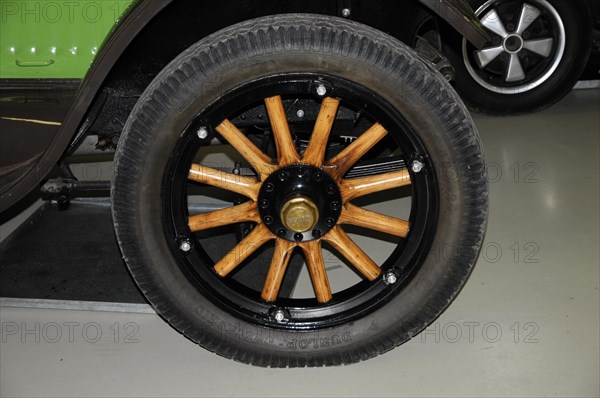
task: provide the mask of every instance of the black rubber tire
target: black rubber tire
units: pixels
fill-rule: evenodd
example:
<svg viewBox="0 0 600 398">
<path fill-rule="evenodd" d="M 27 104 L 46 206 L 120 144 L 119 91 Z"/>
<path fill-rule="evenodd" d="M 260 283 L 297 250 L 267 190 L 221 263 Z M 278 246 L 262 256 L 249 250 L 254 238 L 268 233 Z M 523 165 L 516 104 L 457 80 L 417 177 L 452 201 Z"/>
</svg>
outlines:
<svg viewBox="0 0 600 398">
<path fill-rule="evenodd" d="M 456 72 L 455 87 L 464 101 L 471 110 L 492 115 L 512 115 L 537 112 L 547 108 L 558 102 L 570 92 L 580 77 L 586 66 L 590 55 L 592 24 L 589 8 L 584 0 L 547 0 L 557 10 L 564 23 L 566 39 L 565 52 L 558 67 L 548 80 L 532 90 L 517 94 L 505 94 L 492 91 L 479 84 L 469 73 L 464 63 L 462 48 L 463 38 L 452 29 L 446 28 L 443 33 L 443 51 L 455 68 Z M 486 0 L 469 0 L 470 5 L 476 10 L 488 1 Z M 535 4 L 536 0 L 532 0 L 528 2 Z"/>
<path fill-rule="evenodd" d="M 417 334 L 441 314 L 460 290 L 473 268 L 484 234 L 487 216 L 487 186 L 484 160 L 476 128 L 466 109 L 452 88 L 439 74 L 419 60 L 412 50 L 391 37 L 361 24 L 337 18 L 299 14 L 259 18 L 230 27 L 202 40 L 183 53 L 162 71 L 143 94 L 127 122 L 115 159 L 115 172 L 112 184 L 112 208 L 116 234 L 125 260 L 140 288 L 160 315 L 189 339 L 222 356 L 253 365 L 275 367 L 298 367 L 349 364 L 370 358 L 394 348 Z M 221 93 L 257 77 L 292 72 L 320 72 L 345 78 L 369 87 L 399 109 L 420 136 L 439 168 L 439 188 L 443 196 L 433 250 L 411 282 L 386 305 L 356 321 L 333 328 L 307 331 L 275 330 L 245 322 L 224 311 L 193 288 L 176 264 L 164 238 L 160 214 L 161 179 L 171 149 L 188 122 L 198 111 L 219 97 Z M 451 166 L 453 173 L 442 173 L 442 165 Z"/>
</svg>

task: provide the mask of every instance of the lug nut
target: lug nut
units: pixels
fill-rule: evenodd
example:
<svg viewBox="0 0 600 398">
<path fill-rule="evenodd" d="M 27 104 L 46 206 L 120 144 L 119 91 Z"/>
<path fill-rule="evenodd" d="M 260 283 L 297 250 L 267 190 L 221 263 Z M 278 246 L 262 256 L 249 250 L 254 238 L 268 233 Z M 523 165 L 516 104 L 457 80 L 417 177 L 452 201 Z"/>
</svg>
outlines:
<svg viewBox="0 0 600 398">
<path fill-rule="evenodd" d="M 342 11 L 342 16 L 346 18 L 350 17 L 351 13 L 351 10 L 348 8 L 344 8 Z"/>
<path fill-rule="evenodd" d="M 415 160 L 417 161 L 413 161 L 411 165 L 411 170 L 415 173 L 419 173 L 423 170 L 425 166 L 424 165 L 421 161 Z"/>
<path fill-rule="evenodd" d="M 270 193 L 274 191 L 274 185 L 271 183 L 267 183 L 265 187 L 266 192 Z"/>
<path fill-rule="evenodd" d="M 202 140 L 206 139 L 208 136 L 208 129 L 207 131 L 206 127 L 200 127 L 197 132 L 198 138 L 200 138 Z"/>
<path fill-rule="evenodd" d="M 398 278 L 397 274 L 393 271 L 388 271 L 384 276 L 384 283 L 387 285 L 392 285 L 396 283 L 398 279 Z"/>
<path fill-rule="evenodd" d="M 188 252 L 190 251 L 192 247 L 191 242 L 187 239 L 185 239 L 180 242 L 180 247 L 179 245 L 180 250 L 184 252 Z"/>
<path fill-rule="evenodd" d="M 281 228 L 277 230 L 277 235 L 280 237 L 285 237 L 286 233 L 286 230 L 282 228 Z"/>
<path fill-rule="evenodd" d="M 322 232 L 318 229 L 316 229 L 312 231 L 312 234 L 314 238 L 320 238 L 322 236 Z"/>
<path fill-rule="evenodd" d="M 294 240 L 298 242 L 301 242 L 302 241 L 304 237 L 303 234 L 299 233 L 295 233 L 297 234 L 294 234 Z"/>
<path fill-rule="evenodd" d="M 326 192 L 331 195 L 335 193 L 335 187 L 333 185 L 330 185 L 326 188 Z"/>
<path fill-rule="evenodd" d="M 333 227 L 331 226 L 335 225 L 335 220 L 333 218 L 329 217 L 325 219 L 326 224 L 330 227 Z"/>
<path fill-rule="evenodd" d="M 272 224 L 274 220 L 272 216 L 266 216 L 264 219 L 265 224 L 268 225 Z"/>
<path fill-rule="evenodd" d="M 323 179 L 323 173 L 321 172 L 317 172 L 314 176 L 314 180 L 317 182 L 321 182 Z"/>
<path fill-rule="evenodd" d="M 287 180 L 288 176 L 288 173 L 284 171 L 280 171 L 278 175 L 280 180 L 280 181 L 284 182 L 283 181 Z"/>
<path fill-rule="evenodd" d="M 340 208 L 340 203 L 336 201 L 335 201 L 330 204 L 330 208 L 334 211 L 338 211 Z"/>
<path fill-rule="evenodd" d="M 282 309 L 278 309 L 274 311 L 273 316 L 276 322 L 281 323 L 285 320 L 285 313 Z"/>
<path fill-rule="evenodd" d="M 327 88 L 322 84 L 320 84 L 317 88 L 317 94 L 322 97 L 323 95 L 324 97 L 327 93 Z"/>
<path fill-rule="evenodd" d="M 234 168 L 233 170 L 233 174 L 238 175 L 242 174 L 241 173 L 241 164 L 239 162 L 235 162 Z"/>
<path fill-rule="evenodd" d="M 297 117 L 299 118 L 303 118 L 305 116 L 305 112 L 301 109 L 297 111 Z"/>
<path fill-rule="evenodd" d="M 264 209 L 268 208 L 270 204 L 268 200 L 264 199 L 263 198 L 260 202 L 260 206 L 263 210 Z"/>
</svg>

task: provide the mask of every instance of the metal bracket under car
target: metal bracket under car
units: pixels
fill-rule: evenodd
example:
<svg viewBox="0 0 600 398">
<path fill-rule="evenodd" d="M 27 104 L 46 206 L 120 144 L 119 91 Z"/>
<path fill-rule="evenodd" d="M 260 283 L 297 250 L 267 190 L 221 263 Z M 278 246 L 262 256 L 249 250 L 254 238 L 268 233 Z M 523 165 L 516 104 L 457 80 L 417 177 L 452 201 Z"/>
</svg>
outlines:
<svg viewBox="0 0 600 398">
<path fill-rule="evenodd" d="M 484 28 L 472 9 L 464 0 L 418 0 L 442 18 L 460 33 L 477 48 L 481 49 L 491 38 Z"/>
</svg>

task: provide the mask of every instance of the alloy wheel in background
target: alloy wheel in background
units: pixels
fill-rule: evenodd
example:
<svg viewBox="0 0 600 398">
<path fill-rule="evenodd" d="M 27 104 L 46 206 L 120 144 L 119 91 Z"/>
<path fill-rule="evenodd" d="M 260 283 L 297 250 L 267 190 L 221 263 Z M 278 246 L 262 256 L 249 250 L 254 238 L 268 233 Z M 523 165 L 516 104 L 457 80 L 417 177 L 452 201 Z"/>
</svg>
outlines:
<svg viewBox="0 0 600 398">
<path fill-rule="evenodd" d="M 566 41 L 565 27 L 560 15 L 547 0 L 537 0 L 533 2 L 522 2 L 490 0 L 478 9 L 476 13 L 483 25 L 492 35 L 492 43 L 481 50 L 476 50 L 467 41 L 463 39 L 463 55 L 465 64 L 473 79 L 487 89 L 501 94 L 517 94 L 531 90 L 546 82 L 556 70 L 563 59 Z"/>
<path fill-rule="evenodd" d="M 497 115 L 520 114 L 542 110 L 557 102 L 569 93 L 580 77 L 587 63 L 591 49 L 592 23 L 587 0 L 469 0 L 482 24 L 492 38 L 481 50 L 476 48 L 451 30 L 441 27 L 442 50 L 456 70 L 455 87 L 465 102 L 472 110 Z"/>
</svg>

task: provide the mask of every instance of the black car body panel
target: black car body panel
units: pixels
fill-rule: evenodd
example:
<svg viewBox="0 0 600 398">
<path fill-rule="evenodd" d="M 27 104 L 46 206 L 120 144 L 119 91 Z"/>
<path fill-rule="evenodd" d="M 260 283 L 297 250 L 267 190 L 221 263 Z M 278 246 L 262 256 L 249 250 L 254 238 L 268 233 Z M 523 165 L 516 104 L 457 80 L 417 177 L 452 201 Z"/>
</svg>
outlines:
<svg viewBox="0 0 600 398">
<path fill-rule="evenodd" d="M 24 119 L 55 120 L 52 124 L 29 123 L 15 132 L 7 125 L 2 126 L 2 166 L 0 170 L 0 212 L 5 210 L 26 195 L 40 183 L 60 160 L 68 155 L 87 134 L 99 134 L 109 146 L 116 144 L 121 129 L 137 99 L 152 80 L 164 66 L 193 43 L 227 26 L 256 17 L 286 13 L 308 13 L 347 17 L 379 29 L 407 43 L 416 29 L 414 23 L 416 16 L 434 12 L 439 15 L 479 48 L 488 38 L 468 5 L 462 0 L 413 0 L 400 2 L 383 0 L 286 0 L 272 1 L 228 0 L 212 3 L 184 0 L 141 0 L 134 5 L 105 42 L 83 81 L 13 81 L 6 79 L 0 81 L 0 96 L 4 105 Z M 29 137 L 42 137 L 33 141 Z"/>
</svg>

